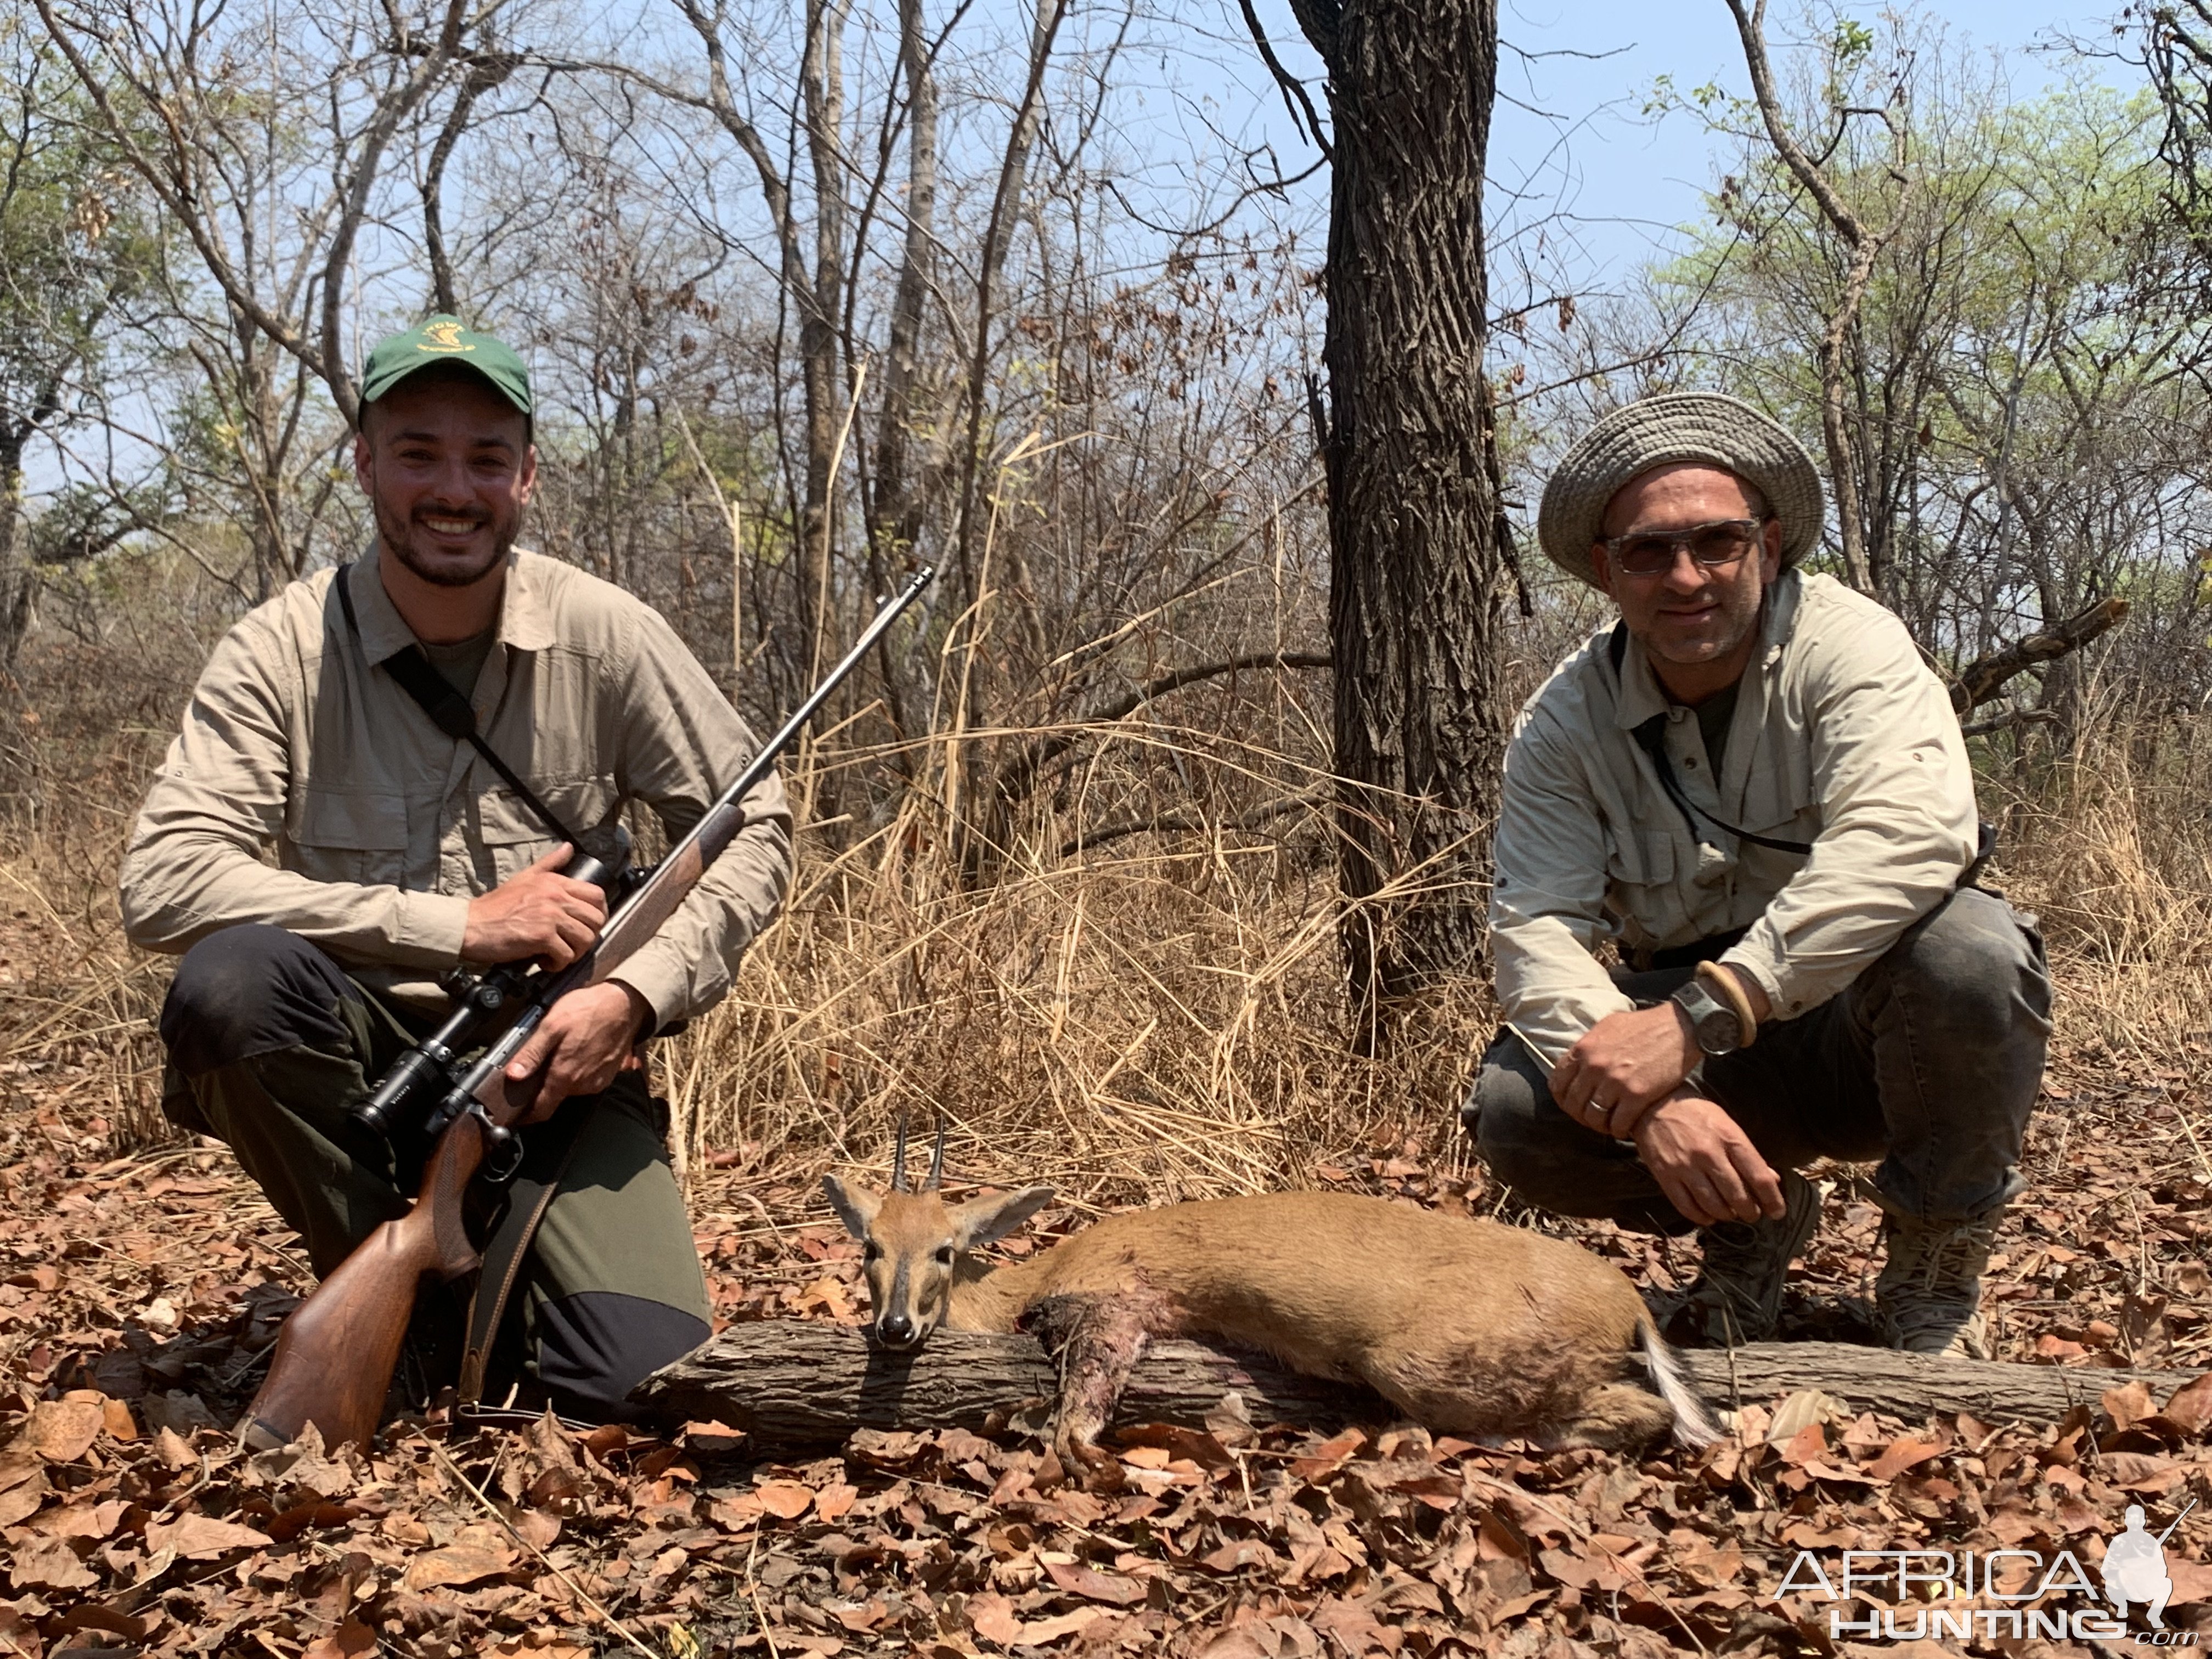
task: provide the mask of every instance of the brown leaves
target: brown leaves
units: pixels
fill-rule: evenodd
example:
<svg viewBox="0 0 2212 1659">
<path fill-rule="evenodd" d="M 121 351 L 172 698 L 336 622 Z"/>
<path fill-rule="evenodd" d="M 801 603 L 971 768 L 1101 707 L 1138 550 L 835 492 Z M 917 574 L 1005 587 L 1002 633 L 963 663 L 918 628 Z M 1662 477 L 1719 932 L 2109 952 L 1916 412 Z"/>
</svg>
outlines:
<svg viewBox="0 0 2212 1659">
<path fill-rule="evenodd" d="M 434 1589 L 464 1586 L 507 1573 L 514 1565 L 515 1551 L 478 1544 L 457 1544 L 421 1553 L 409 1562 L 403 1580 L 405 1589 L 417 1593 Z"/>
<path fill-rule="evenodd" d="M 73 1398 L 38 1402 L 21 1433 L 21 1443 L 45 1461 L 56 1463 L 73 1462 L 85 1455 L 105 1426 L 104 1403 L 96 1399 Z"/>
<path fill-rule="evenodd" d="M 761 1510 L 781 1520 L 796 1520 L 814 1506 L 816 1494 L 807 1487 L 792 1481 L 769 1481 L 756 1488 L 753 1496 Z"/>
<path fill-rule="evenodd" d="M 209 1559 L 238 1550 L 267 1547 L 273 1541 L 267 1534 L 252 1528 L 195 1513 L 187 1515 L 171 1523 L 151 1522 L 144 1530 L 148 1548 L 155 1551 L 169 1550 L 183 1559 Z"/>
</svg>

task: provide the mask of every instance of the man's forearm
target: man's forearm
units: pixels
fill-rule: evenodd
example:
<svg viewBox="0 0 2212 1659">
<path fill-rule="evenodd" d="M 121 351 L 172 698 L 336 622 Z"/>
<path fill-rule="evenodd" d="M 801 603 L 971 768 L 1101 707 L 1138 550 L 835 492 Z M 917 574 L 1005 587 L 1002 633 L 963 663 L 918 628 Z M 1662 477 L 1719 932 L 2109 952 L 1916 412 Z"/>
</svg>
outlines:
<svg viewBox="0 0 2212 1659">
<path fill-rule="evenodd" d="M 464 898 L 404 890 L 396 886 L 325 882 L 267 866 L 222 840 L 167 836 L 131 848 L 121 872 L 120 888 L 126 937 L 142 948 L 177 954 L 223 927 L 251 923 L 275 925 L 345 957 L 400 967 L 442 968 L 459 962 L 469 902 Z"/>
</svg>

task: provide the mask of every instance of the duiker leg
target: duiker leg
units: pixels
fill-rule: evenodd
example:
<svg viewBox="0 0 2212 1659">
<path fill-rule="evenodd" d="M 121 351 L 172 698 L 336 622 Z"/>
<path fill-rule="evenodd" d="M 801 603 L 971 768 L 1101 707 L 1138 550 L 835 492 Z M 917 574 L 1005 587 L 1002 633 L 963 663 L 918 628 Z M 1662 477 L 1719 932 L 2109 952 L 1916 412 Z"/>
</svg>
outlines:
<svg viewBox="0 0 2212 1659">
<path fill-rule="evenodd" d="M 1114 1296 L 1064 1295 L 1043 1298 L 1031 1309 L 1023 1323 L 1055 1356 L 1062 1378 L 1053 1444 L 1062 1463 L 1095 1484 L 1119 1485 L 1119 1463 L 1097 1444 L 1133 1368 L 1161 1321 L 1163 1310 L 1156 1297 L 1136 1293 Z"/>
</svg>

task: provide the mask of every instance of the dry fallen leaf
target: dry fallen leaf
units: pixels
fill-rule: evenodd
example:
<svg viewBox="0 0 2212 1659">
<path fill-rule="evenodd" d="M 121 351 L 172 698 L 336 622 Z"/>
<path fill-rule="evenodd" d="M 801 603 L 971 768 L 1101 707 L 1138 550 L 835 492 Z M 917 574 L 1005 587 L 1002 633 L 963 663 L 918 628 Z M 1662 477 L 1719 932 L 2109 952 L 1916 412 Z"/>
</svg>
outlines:
<svg viewBox="0 0 2212 1659">
<path fill-rule="evenodd" d="M 419 1593 L 432 1589 L 463 1586 L 507 1572 L 514 1564 L 514 1551 L 489 1548 L 479 1545 L 454 1545 L 419 1553 L 408 1563 L 403 1579 L 405 1589 Z"/>
<path fill-rule="evenodd" d="M 48 1462 L 70 1463 L 85 1455 L 104 1425 L 103 1405 L 90 1400 L 40 1401 L 21 1433 L 22 1441 Z"/>
<path fill-rule="evenodd" d="M 375 1651 L 377 1644 L 375 1632 L 357 1619 L 349 1619 L 334 1631 L 318 1638 L 307 1646 L 301 1656 L 301 1659 L 365 1659 Z M 546 1650 L 535 1650 L 535 1656 L 542 1656 Z"/>
<path fill-rule="evenodd" d="M 173 1550 L 178 1558 L 200 1559 L 219 1556 L 236 1549 L 268 1547 L 273 1540 L 258 1529 L 195 1513 L 186 1515 L 173 1523 L 149 1523 L 144 1536 L 149 1551 Z"/>
<path fill-rule="evenodd" d="M 1145 1587 L 1135 1580 L 1119 1574 L 1101 1573 L 1079 1563 L 1045 1562 L 1046 1571 L 1059 1588 L 1070 1594 L 1119 1606 L 1131 1606 L 1143 1601 L 1146 1595 Z"/>
<path fill-rule="evenodd" d="M 815 1502 L 815 1493 L 806 1486 L 790 1481 L 768 1481 L 755 1488 L 752 1494 L 764 1511 L 780 1519 L 794 1520 L 805 1514 Z"/>
<path fill-rule="evenodd" d="M 982 1591 L 969 1597 L 966 1610 L 969 1624 L 977 1635 L 1001 1646 L 1010 1646 L 1021 1638 L 1023 1626 L 1006 1596 L 993 1591 Z"/>
</svg>

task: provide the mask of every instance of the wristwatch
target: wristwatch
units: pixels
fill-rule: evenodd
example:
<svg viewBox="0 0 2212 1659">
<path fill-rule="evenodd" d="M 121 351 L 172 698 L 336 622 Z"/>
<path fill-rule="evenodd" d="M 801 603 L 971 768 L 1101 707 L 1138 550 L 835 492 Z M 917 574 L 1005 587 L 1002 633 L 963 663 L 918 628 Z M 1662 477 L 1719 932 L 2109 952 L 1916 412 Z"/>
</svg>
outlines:
<svg viewBox="0 0 2212 1659">
<path fill-rule="evenodd" d="M 1702 1053 L 1710 1057 L 1731 1054 L 1744 1046 L 1744 1024 L 1736 1008 L 1713 994 L 1699 978 L 1694 978 L 1673 993 L 1669 1000 L 1683 1010 L 1689 1018 L 1692 1032 Z"/>
</svg>

